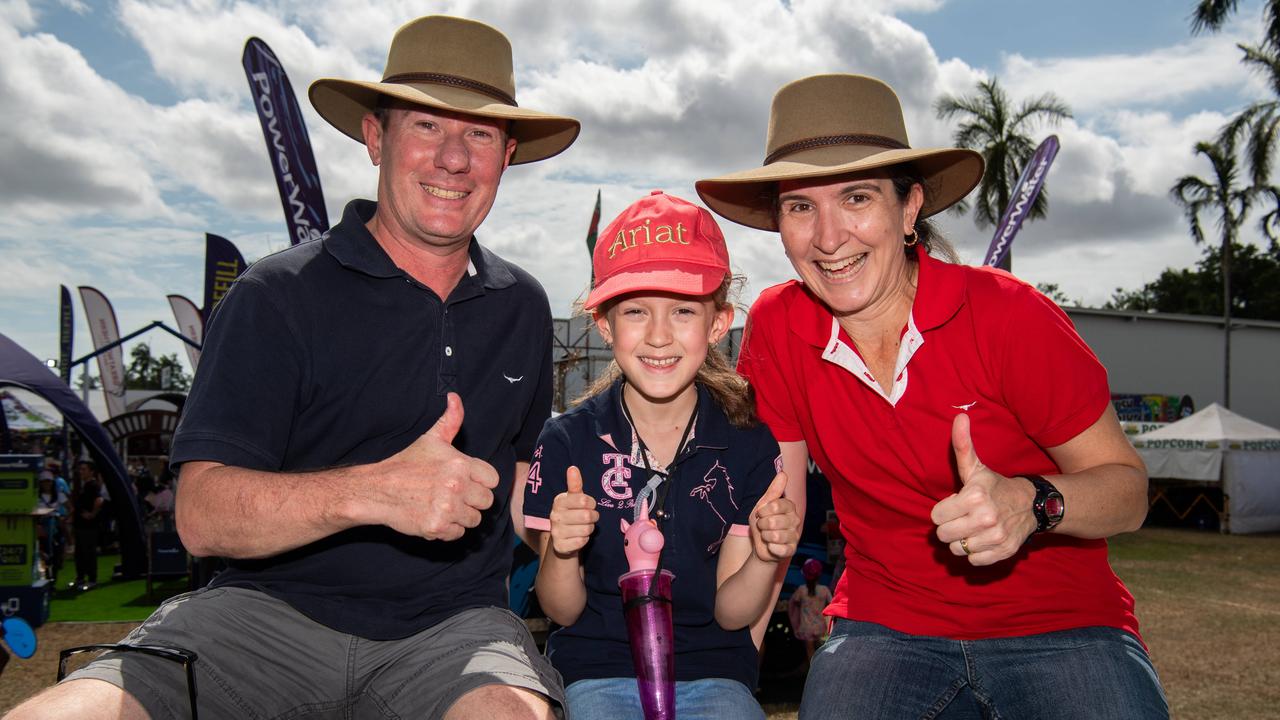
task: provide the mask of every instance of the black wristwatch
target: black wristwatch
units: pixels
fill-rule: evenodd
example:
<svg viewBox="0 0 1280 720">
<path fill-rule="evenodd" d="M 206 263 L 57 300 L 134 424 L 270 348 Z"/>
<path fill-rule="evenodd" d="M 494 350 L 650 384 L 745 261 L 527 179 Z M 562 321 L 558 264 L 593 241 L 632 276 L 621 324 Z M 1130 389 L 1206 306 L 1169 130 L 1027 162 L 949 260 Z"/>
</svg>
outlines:
<svg viewBox="0 0 1280 720">
<path fill-rule="evenodd" d="M 1022 477 L 1032 483 L 1036 491 L 1032 509 L 1037 522 L 1036 533 L 1047 532 L 1057 526 L 1063 518 L 1065 513 L 1065 502 L 1063 496 L 1054 485 L 1041 476 L 1037 475 L 1022 475 Z"/>
</svg>

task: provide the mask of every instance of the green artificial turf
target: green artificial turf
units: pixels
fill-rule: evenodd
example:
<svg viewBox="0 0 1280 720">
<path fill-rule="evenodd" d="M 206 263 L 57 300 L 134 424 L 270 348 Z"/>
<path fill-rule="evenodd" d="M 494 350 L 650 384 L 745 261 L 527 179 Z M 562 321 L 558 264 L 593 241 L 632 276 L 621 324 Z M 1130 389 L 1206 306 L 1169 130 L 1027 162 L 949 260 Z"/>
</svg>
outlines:
<svg viewBox="0 0 1280 720">
<path fill-rule="evenodd" d="M 186 591 L 188 587 L 186 577 L 153 582 L 153 595 L 147 598 L 146 579 L 122 580 L 111 576 L 120 561 L 120 555 L 101 555 L 98 560 L 98 586 L 86 591 L 68 588 L 75 575 L 73 558 L 69 557 L 58 575 L 56 588 L 51 605 L 49 622 L 136 622 L 145 619 L 165 599 Z"/>
</svg>

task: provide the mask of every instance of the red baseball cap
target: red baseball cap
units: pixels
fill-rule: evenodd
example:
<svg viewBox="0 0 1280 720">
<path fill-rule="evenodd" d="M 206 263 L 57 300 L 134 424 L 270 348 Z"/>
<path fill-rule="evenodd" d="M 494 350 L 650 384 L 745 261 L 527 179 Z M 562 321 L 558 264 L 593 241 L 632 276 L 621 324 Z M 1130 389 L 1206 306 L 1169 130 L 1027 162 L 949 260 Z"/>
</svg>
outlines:
<svg viewBox="0 0 1280 720">
<path fill-rule="evenodd" d="M 730 271 L 725 240 L 713 216 L 706 210 L 685 200 L 654 190 L 651 194 L 632 204 L 610 223 L 598 237 L 593 253 L 594 284 L 585 303 L 585 309 L 592 310 L 611 298 L 637 291 L 661 291 L 693 296 L 709 295 L 719 288 Z"/>
</svg>

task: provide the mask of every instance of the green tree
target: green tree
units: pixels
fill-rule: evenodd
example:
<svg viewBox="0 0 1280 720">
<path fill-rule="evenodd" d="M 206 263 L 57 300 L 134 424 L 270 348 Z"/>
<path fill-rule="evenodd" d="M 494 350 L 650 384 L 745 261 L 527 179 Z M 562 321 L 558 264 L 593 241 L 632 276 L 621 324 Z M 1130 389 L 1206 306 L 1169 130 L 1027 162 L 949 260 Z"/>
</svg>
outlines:
<svg viewBox="0 0 1280 720">
<path fill-rule="evenodd" d="M 1246 217 L 1263 190 L 1253 183 L 1242 184 L 1239 157 L 1239 142 L 1248 125 L 1233 121 L 1223 129 L 1215 142 L 1200 141 L 1195 146 L 1195 153 L 1209 160 L 1213 172 L 1210 180 L 1191 175 L 1180 178 L 1170 190 L 1171 197 L 1183 208 L 1194 241 L 1198 244 L 1204 242 L 1205 236 L 1201 221 L 1201 214 L 1214 215 L 1220 238 L 1220 256 L 1222 288 L 1220 307 L 1224 325 L 1224 406 L 1230 404 L 1230 329 L 1232 301 L 1232 250 L 1236 247 L 1239 231 Z M 1274 212 L 1263 217 L 1264 228 Z"/>
<path fill-rule="evenodd" d="M 1196 4 L 1191 17 L 1193 34 L 1220 31 L 1227 21 L 1238 9 L 1238 0 L 1200 0 Z M 1280 51 L 1280 0 L 1268 0 L 1264 6 L 1264 31 L 1263 48 L 1273 51 Z"/>
<path fill-rule="evenodd" d="M 1280 96 L 1280 0 L 1268 0 L 1264 6 L 1264 35 L 1260 46 L 1236 45 L 1244 53 L 1241 62 L 1250 69 L 1263 75 L 1276 98 L 1253 103 L 1247 107 L 1222 130 L 1223 136 L 1230 134 L 1246 138 L 1245 151 L 1252 183 L 1260 194 L 1270 196 L 1272 209 L 1261 218 L 1261 227 L 1268 238 L 1274 239 L 1280 218 L 1280 195 L 1269 181 L 1280 130 Z M 1192 33 L 1217 32 L 1238 9 L 1238 0 L 1199 0 L 1192 14 Z"/>
<path fill-rule="evenodd" d="M 191 376 L 185 372 L 176 353 L 157 357 L 153 355 L 148 344 L 138 343 L 131 351 L 131 360 L 126 372 L 126 389 L 178 390 L 183 391 L 190 389 Z"/>
<path fill-rule="evenodd" d="M 1194 269 L 1166 268 L 1157 279 L 1136 290 L 1116 289 L 1104 308 L 1135 311 L 1208 315 L 1220 314 L 1222 305 L 1221 247 L 1207 245 L 1201 258 Z M 1232 249 L 1232 317 L 1280 321 L 1280 246 L 1273 240 L 1265 250 L 1251 244 L 1236 244 Z"/>
<path fill-rule="evenodd" d="M 1037 144 L 1028 133 L 1038 124 L 1054 125 L 1072 116 L 1069 106 L 1051 92 L 1024 101 L 1016 107 L 996 78 L 979 81 L 975 95 L 959 97 L 944 95 L 935 102 L 935 111 L 939 119 L 948 120 L 960 116 L 960 125 L 953 137 L 957 145 L 980 152 L 985 159 L 986 167 L 975 202 L 974 219 L 980 229 L 992 228 L 997 224 L 1008 205 L 1019 176 L 1034 152 Z M 1048 194 L 1043 187 L 1026 216 L 1027 221 L 1045 217 L 1048 210 Z M 967 202 L 954 206 L 956 212 L 962 214 L 970 209 Z M 1011 266 L 1011 255 L 1007 255 L 1001 266 L 1007 269 Z"/>
</svg>

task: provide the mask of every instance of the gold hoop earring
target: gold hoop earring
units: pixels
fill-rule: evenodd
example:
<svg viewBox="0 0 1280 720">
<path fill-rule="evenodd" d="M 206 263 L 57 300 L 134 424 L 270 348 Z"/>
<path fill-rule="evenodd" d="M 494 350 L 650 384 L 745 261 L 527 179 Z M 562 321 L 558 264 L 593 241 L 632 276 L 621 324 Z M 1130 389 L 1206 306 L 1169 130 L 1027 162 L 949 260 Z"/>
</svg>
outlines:
<svg viewBox="0 0 1280 720">
<path fill-rule="evenodd" d="M 904 247 L 911 248 L 917 245 L 919 241 L 919 235 L 917 230 L 913 227 L 912 233 L 909 241 L 904 240 Z"/>
</svg>

